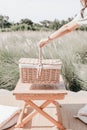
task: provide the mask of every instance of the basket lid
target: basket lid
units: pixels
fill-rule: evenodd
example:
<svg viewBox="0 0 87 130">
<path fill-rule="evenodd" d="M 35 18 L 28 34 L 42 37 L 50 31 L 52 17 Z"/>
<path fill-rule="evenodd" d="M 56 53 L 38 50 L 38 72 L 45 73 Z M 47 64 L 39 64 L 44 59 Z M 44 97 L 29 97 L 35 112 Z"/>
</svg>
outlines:
<svg viewBox="0 0 87 130">
<path fill-rule="evenodd" d="M 19 60 L 19 64 L 32 64 L 37 65 L 39 63 L 39 59 L 29 58 L 22 58 Z M 50 64 L 48 65 L 62 65 L 62 63 L 60 59 L 43 59 L 42 62 L 42 64 L 46 65 Z"/>
</svg>

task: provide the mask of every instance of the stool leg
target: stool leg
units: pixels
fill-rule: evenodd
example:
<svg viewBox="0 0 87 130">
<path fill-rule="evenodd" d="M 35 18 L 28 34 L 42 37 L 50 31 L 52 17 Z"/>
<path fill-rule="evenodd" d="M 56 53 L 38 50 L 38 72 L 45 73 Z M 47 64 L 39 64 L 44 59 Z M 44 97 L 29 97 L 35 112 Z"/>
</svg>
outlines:
<svg viewBox="0 0 87 130">
<path fill-rule="evenodd" d="M 62 118 L 60 110 L 60 106 L 58 102 L 57 101 L 53 101 L 53 103 L 56 107 L 56 109 L 58 117 L 58 121 L 62 124 Z"/>
<path fill-rule="evenodd" d="M 27 122 L 30 121 L 38 112 L 35 110 L 24 118 L 23 119 L 21 117 L 19 117 L 19 120 L 17 124 L 16 127 L 23 127 Z M 48 100 L 44 102 L 40 107 L 41 109 L 44 109 L 45 107 L 48 106 L 52 101 Z M 20 121 L 20 118 L 22 119 L 22 121 Z M 25 108 L 23 108 L 23 111 Z M 27 101 L 26 101 L 27 102 Z M 27 103 L 28 104 L 28 103 Z M 22 114 L 22 113 L 21 113 Z M 20 115 L 21 116 L 21 115 Z"/>
<path fill-rule="evenodd" d="M 35 111 L 37 111 L 50 121 L 60 129 L 62 130 L 66 129 L 61 125 L 63 124 L 61 124 L 49 115 L 45 112 L 39 107 L 31 101 L 29 99 L 28 103 L 31 105 L 29 106 L 33 106 L 31 107 L 37 110 Z M 51 102 L 53 102 L 52 100 Z"/>
<path fill-rule="evenodd" d="M 39 112 L 35 110 L 27 116 L 22 120 L 22 124 L 25 124 L 33 118 L 33 117 Z M 48 101 L 50 100 L 46 101 L 39 107 L 42 109 L 43 109 L 51 103 L 53 101 Z"/>
<path fill-rule="evenodd" d="M 23 108 L 20 114 L 16 125 L 15 124 L 15 128 L 19 127 L 23 127 L 22 123 L 22 119 L 24 114 L 25 108 L 27 104 L 25 103 Z"/>
</svg>

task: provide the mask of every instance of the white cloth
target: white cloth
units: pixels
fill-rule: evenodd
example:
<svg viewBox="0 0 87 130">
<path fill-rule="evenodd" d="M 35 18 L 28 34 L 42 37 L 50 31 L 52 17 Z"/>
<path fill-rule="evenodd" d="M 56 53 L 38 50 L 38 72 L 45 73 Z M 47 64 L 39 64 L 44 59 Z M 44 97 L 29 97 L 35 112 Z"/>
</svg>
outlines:
<svg viewBox="0 0 87 130">
<path fill-rule="evenodd" d="M 87 124 L 87 105 L 86 105 L 80 109 L 79 110 L 77 114 L 77 116 L 74 116 L 79 119 L 86 124 Z"/>
<path fill-rule="evenodd" d="M 4 130 L 3 129 L 11 126 L 17 122 L 18 114 L 20 112 L 20 108 L 12 106 L 10 106 L 0 105 L 0 130 Z"/>
<path fill-rule="evenodd" d="M 75 21 L 77 24 L 82 25 L 87 25 L 87 8 L 84 10 L 83 17 L 82 19 L 80 11 L 75 18 L 72 20 Z"/>
<path fill-rule="evenodd" d="M 87 116 L 87 105 L 85 105 L 85 106 L 81 108 L 78 112 L 78 114 L 83 116 Z"/>
</svg>

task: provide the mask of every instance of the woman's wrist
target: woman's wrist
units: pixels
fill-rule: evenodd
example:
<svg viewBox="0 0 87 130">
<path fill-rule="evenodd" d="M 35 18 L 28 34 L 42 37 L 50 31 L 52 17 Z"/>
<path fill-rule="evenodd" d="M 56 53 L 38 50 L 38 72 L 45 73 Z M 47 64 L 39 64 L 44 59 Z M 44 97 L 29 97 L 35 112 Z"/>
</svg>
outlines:
<svg viewBox="0 0 87 130">
<path fill-rule="evenodd" d="M 48 41 L 52 41 L 53 40 L 49 35 L 48 37 Z"/>
</svg>

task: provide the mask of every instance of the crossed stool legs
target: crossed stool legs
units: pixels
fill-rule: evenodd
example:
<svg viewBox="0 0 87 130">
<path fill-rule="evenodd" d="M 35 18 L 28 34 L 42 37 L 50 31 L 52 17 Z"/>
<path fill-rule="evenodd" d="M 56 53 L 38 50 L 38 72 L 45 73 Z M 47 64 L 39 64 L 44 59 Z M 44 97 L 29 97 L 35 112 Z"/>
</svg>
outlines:
<svg viewBox="0 0 87 130">
<path fill-rule="evenodd" d="M 18 122 L 17 123 L 15 127 L 18 128 L 22 127 L 29 121 L 38 113 L 39 113 L 49 120 L 51 122 L 61 130 L 65 130 L 65 129 L 61 123 L 62 122 L 60 122 L 56 120 L 43 110 L 45 108 L 51 103 L 53 103 L 56 107 L 58 109 L 57 105 L 58 107 L 58 102 L 57 102 L 53 100 L 46 100 L 43 104 L 39 106 L 34 103 L 33 100 L 27 100 L 24 102 L 26 102 L 19 116 Z M 30 106 L 35 110 L 29 114 L 25 117 L 23 117 L 25 110 L 28 106 Z"/>
</svg>

